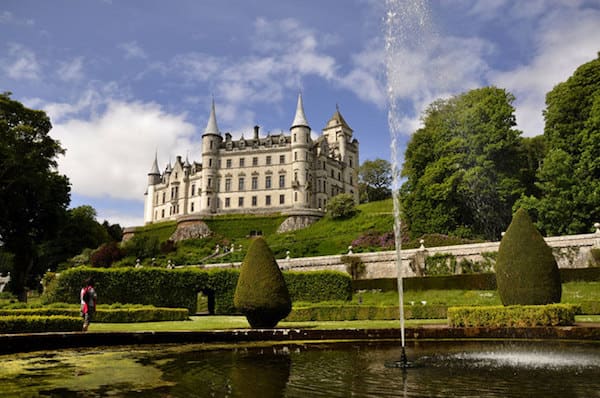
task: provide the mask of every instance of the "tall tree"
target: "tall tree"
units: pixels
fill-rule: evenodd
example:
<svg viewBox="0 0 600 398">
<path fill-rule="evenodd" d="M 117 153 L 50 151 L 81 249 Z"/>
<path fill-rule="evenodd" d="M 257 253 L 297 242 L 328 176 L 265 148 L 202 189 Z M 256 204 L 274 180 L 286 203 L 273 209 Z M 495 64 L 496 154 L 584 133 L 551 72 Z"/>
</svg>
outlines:
<svg viewBox="0 0 600 398">
<path fill-rule="evenodd" d="M 361 201 L 375 201 L 385 199 L 391 197 L 391 193 L 390 186 L 392 181 L 391 166 L 387 160 L 378 158 L 374 160 L 368 160 L 362 163 L 359 169 L 359 181 L 361 193 Z"/>
<path fill-rule="evenodd" d="M 66 208 L 70 200 L 70 187 L 67 177 L 58 173 L 56 169 L 56 157 L 64 152 L 58 141 L 49 136 L 51 122 L 45 112 L 26 108 L 20 102 L 12 100 L 9 93 L 2 93 L 0 97 L 0 241 L 3 249 L 14 255 L 13 261 L 12 286 L 13 292 L 21 299 L 25 299 L 25 285 L 30 272 L 33 268 L 38 252 L 39 245 L 44 241 L 52 238 L 66 213 Z"/>
<path fill-rule="evenodd" d="M 525 190 L 519 172 L 521 163 L 520 150 L 520 131 L 515 129 L 515 119 L 513 106 L 514 96 L 502 89 L 494 87 L 486 87 L 467 92 L 449 99 L 437 100 L 428 107 L 422 119 L 424 126 L 414 133 L 406 149 L 402 175 L 407 178 L 402 187 L 402 200 L 404 216 L 409 225 L 413 235 L 436 232 L 468 237 L 482 237 L 488 239 L 497 239 L 510 222 L 512 214 L 511 209 L 514 202 Z"/>
<path fill-rule="evenodd" d="M 589 232 L 594 222 L 600 220 L 600 52 L 596 59 L 580 66 L 568 80 L 555 86 L 546 96 L 545 123 L 544 135 L 547 147 L 547 151 L 537 175 L 537 193 L 523 198 L 518 205 L 525 207 L 537 222 L 537 226 L 545 235 L 557 235 Z"/>
</svg>

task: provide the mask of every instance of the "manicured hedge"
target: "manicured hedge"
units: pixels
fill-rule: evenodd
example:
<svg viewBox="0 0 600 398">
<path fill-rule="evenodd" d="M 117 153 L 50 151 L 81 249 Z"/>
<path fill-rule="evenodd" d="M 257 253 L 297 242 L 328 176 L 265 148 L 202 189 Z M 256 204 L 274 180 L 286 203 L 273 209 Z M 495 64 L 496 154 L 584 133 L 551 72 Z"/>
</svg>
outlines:
<svg viewBox="0 0 600 398">
<path fill-rule="evenodd" d="M 163 321 L 180 321 L 189 319 L 188 309 L 182 308 L 159 308 L 147 306 L 148 307 L 114 308 L 104 308 L 98 307 L 93 319 L 94 322 L 103 323 L 127 323 L 140 322 Z M 36 308 L 30 309 L 0 310 L 0 316 L 14 316 L 18 315 L 29 316 L 35 315 L 42 316 L 52 316 L 59 315 L 73 317 L 80 317 L 80 312 L 79 308 L 70 307 L 72 308 Z"/>
<path fill-rule="evenodd" d="M 193 267 L 170 270 L 162 268 L 111 268 L 107 269 L 79 267 L 62 272 L 59 277 L 50 283 L 47 291 L 44 295 L 45 300 L 51 303 L 55 302 L 78 303 L 82 281 L 91 276 L 94 277 L 100 303 L 110 304 L 115 303 L 132 303 L 173 308 L 187 308 L 191 313 L 195 313 L 197 302 L 197 292 L 214 293 L 216 314 L 230 314 L 237 313 L 232 303 L 239 273 L 238 269 L 225 269 L 207 270 Z M 351 279 L 346 273 L 327 271 L 317 272 L 283 272 L 292 301 L 298 300 L 314 302 L 329 300 L 350 300 L 352 292 Z"/>
<path fill-rule="evenodd" d="M 57 332 L 80 331 L 82 327 L 82 321 L 80 317 L 67 316 L 61 315 L 46 316 L 34 315 L 13 315 L 9 316 L 0 316 L 0 333 L 24 333 L 47 332 Z"/>
<path fill-rule="evenodd" d="M 318 306 L 294 308 L 285 321 L 333 321 L 356 320 L 390 320 L 399 319 L 399 306 L 376 306 L 354 305 L 344 305 L 342 306 Z M 415 305 L 415 306 L 404 306 L 404 315 L 405 319 L 437 319 L 446 318 L 447 314 L 447 307 L 444 305 Z"/>
<path fill-rule="evenodd" d="M 482 273 L 480 274 L 466 274 L 443 276 L 409 277 L 403 279 L 403 290 L 496 290 L 496 283 L 495 274 L 491 273 Z M 355 280 L 352 282 L 354 290 L 373 290 L 377 289 L 383 291 L 397 291 L 397 278 L 381 278 L 383 279 L 359 280 Z"/>
<path fill-rule="evenodd" d="M 578 306 L 565 304 L 551 304 L 549 305 L 508 306 L 452 307 L 448 308 L 448 324 L 452 327 L 524 327 L 547 326 L 563 326 L 574 325 L 575 317 L 579 310 Z"/>
<path fill-rule="evenodd" d="M 589 268 L 576 268 L 568 269 L 570 268 L 559 269 L 560 274 L 562 283 L 574 281 L 583 281 L 585 282 L 600 281 L 600 267 L 593 267 Z"/>
</svg>

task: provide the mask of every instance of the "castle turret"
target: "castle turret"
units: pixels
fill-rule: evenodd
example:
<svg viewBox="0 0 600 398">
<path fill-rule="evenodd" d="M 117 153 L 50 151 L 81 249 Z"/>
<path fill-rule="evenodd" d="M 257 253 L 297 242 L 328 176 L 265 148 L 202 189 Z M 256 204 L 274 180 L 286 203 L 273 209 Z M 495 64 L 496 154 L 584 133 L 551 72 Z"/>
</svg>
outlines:
<svg viewBox="0 0 600 398">
<path fill-rule="evenodd" d="M 204 211 L 211 212 L 216 212 L 217 208 L 217 185 L 218 165 L 219 149 L 223 138 L 220 133 L 217 124 L 214 100 L 213 99 L 207 127 L 202 137 L 202 180 L 204 199 L 201 207 Z"/>
<path fill-rule="evenodd" d="M 310 136 L 311 130 L 306 119 L 303 107 L 303 103 L 301 94 L 299 94 L 295 116 L 290 129 L 291 135 L 291 144 L 293 167 L 293 174 L 292 185 L 294 189 L 293 196 L 293 207 L 298 208 L 307 208 L 310 202 L 309 193 L 309 158 L 310 154 L 309 152 L 311 140 Z"/>
<path fill-rule="evenodd" d="M 155 186 L 161 181 L 159 168 L 158 167 L 157 155 L 155 152 L 155 158 L 150 171 L 148 174 L 148 184 L 147 189 L 145 194 L 144 213 L 144 222 L 149 223 L 153 221 L 153 215 Z"/>
</svg>

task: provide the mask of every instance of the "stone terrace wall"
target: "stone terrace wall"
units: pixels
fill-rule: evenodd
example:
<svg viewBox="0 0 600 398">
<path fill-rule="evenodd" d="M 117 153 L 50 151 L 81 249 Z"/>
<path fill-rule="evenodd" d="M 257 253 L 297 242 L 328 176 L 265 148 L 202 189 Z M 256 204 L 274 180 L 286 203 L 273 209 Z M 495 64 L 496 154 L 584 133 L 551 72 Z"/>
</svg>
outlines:
<svg viewBox="0 0 600 398">
<path fill-rule="evenodd" d="M 600 229 L 592 234 L 575 235 L 545 238 L 547 244 L 551 247 L 560 268 L 586 268 L 591 258 L 590 250 L 595 247 L 600 249 Z M 458 262 L 464 259 L 474 262 L 483 261 L 483 253 L 497 252 L 500 242 L 489 242 L 485 243 L 450 246 L 402 250 L 402 262 L 403 276 L 416 276 L 411 264 L 417 260 L 417 255 L 421 253 L 424 257 L 438 254 L 447 254 L 455 256 Z M 392 278 L 397 276 L 395 251 L 386 251 L 382 252 L 360 253 L 352 254 L 360 257 L 366 266 L 365 272 L 361 279 Z M 346 265 L 341 262 L 342 255 L 283 259 L 276 260 L 282 270 L 299 271 L 314 271 L 325 270 L 346 271 Z M 232 263 L 210 264 L 203 266 L 207 268 L 239 267 L 241 263 Z"/>
</svg>

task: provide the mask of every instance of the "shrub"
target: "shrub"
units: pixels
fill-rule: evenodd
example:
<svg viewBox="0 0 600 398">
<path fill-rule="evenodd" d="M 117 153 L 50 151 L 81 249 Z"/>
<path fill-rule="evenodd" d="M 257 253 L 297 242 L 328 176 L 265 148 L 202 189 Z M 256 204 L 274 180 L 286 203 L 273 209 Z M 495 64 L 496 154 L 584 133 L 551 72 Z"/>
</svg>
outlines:
<svg viewBox="0 0 600 398">
<path fill-rule="evenodd" d="M 188 319 L 188 309 L 178 308 L 159 308 L 151 306 L 137 306 L 127 305 L 120 308 L 114 308 L 104 305 L 102 305 L 97 308 L 94 318 L 94 322 L 103 323 L 126 323 L 158 321 L 180 321 Z M 25 309 L 0 309 L 0 317 L 5 316 L 55 316 L 59 315 L 63 316 L 76 317 L 80 317 L 80 310 L 79 306 L 70 305 L 62 303 L 62 307 L 29 308 Z"/>
<path fill-rule="evenodd" d="M 259 237 L 252 241 L 242 264 L 234 296 L 234 305 L 247 319 L 252 328 L 270 328 L 275 327 L 277 323 L 288 315 L 291 310 L 291 299 L 283 276 L 271 251 L 263 238 Z"/>
<path fill-rule="evenodd" d="M 399 319 L 399 306 L 391 306 L 337 305 L 318 305 L 307 307 L 293 308 L 290 314 L 285 320 L 290 322 L 311 321 L 335 321 L 358 320 L 392 320 Z M 406 305 L 404 308 L 404 315 L 405 319 L 435 319 L 446 318 L 447 314 L 447 307 L 444 305 L 416 305 L 412 306 Z"/>
<path fill-rule="evenodd" d="M 504 305 L 540 305 L 560 302 L 562 290 L 559 269 L 551 249 L 545 242 L 543 238 L 533 224 L 525 209 L 518 209 L 500 244 L 496 265 L 496 277 L 499 295 Z"/>
<path fill-rule="evenodd" d="M 425 262 L 425 271 L 428 276 L 435 276 L 452 275 L 456 272 L 457 262 L 456 258 L 454 255 L 446 253 L 436 253 L 436 254 L 426 257 Z"/>
<path fill-rule="evenodd" d="M 348 301 L 352 299 L 352 280 L 348 274 L 342 272 L 332 271 L 323 271 L 301 272 L 290 271 L 283 273 L 289 293 L 293 301 L 298 301 L 317 302 L 333 300 L 341 300 Z"/>
<path fill-rule="evenodd" d="M 56 315 L 52 316 L 26 315 L 12 315 L 10 316 L 0 316 L 0 334 L 5 333 L 25 333 L 48 332 L 80 331 L 82 326 L 82 321 L 80 317 Z"/>
<path fill-rule="evenodd" d="M 600 267 L 600 249 L 598 248 L 592 248 L 590 251 L 591 258 L 590 263 L 590 267 Z"/>
<path fill-rule="evenodd" d="M 134 237 L 129 240 L 122 246 L 126 256 L 133 256 L 140 259 L 150 258 L 154 257 L 159 254 L 160 250 L 159 238 L 155 235 L 149 235 L 143 234 L 139 235 L 137 233 Z"/>
<path fill-rule="evenodd" d="M 548 326 L 563 326 L 574 325 L 575 317 L 579 310 L 577 306 L 562 304 L 552 304 L 550 305 L 510 306 L 454 307 L 448 308 L 448 322 L 450 327 L 525 327 Z"/>
<path fill-rule="evenodd" d="M 340 258 L 341 262 L 346 265 L 346 270 L 352 279 L 358 279 L 366 272 L 366 267 L 364 263 L 360 257 L 356 256 L 351 256 L 345 255 Z"/>
<path fill-rule="evenodd" d="M 356 210 L 356 205 L 353 196 L 350 194 L 339 194 L 330 199 L 327 205 L 327 211 L 332 219 L 341 219 L 350 217 L 355 214 Z"/>
<path fill-rule="evenodd" d="M 90 262 L 92 266 L 97 267 L 101 267 L 106 268 L 111 266 L 114 262 L 119 260 L 123 257 L 123 253 L 116 242 L 112 241 L 107 243 L 102 244 L 98 249 L 91 254 L 90 258 Z"/>
<path fill-rule="evenodd" d="M 443 276 L 437 276 L 415 277 L 403 278 L 403 286 L 404 290 L 450 290 L 454 289 L 463 290 L 496 290 L 496 276 L 492 273 L 485 273 L 481 274 L 467 274 Z M 397 291 L 397 278 L 380 278 L 382 279 L 358 280 L 352 282 L 353 290 L 373 290 L 377 289 L 383 291 Z"/>
</svg>

